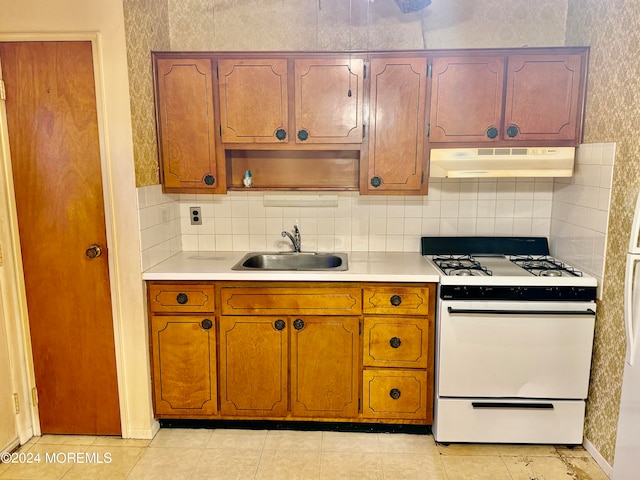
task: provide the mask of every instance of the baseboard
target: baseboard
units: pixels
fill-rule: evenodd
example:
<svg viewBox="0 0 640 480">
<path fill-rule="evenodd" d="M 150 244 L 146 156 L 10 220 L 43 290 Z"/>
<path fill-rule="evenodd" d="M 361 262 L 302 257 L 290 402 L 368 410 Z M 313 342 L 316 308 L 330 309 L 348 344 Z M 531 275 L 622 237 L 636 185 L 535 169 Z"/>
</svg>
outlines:
<svg viewBox="0 0 640 480">
<path fill-rule="evenodd" d="M 160 424 L 158 421 L 154 421 L 150 428 L 138 429 L 129 429 L 128 432 L 127 438 L 134 439 L 153 439 L 160 429 Z"/>
<path fill-rule="evenodd" d="M 584 438 L 583 445 L 585 449 L 592 457 L 601 468 L 606 475 L 610 478 L 612 473 L 612 467 L 604 458 L 591 442 L 588 439 Z"/>
</svg>

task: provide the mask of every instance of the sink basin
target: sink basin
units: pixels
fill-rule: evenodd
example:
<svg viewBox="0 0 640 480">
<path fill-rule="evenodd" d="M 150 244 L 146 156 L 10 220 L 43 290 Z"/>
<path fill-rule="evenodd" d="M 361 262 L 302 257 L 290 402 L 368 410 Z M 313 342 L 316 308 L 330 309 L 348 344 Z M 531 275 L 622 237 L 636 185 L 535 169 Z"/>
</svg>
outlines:
<svg viewBox="0 0 640 480">
<path fill-rule="evenodd" d="M 320 270 L 343 271 L 348 270 L 347 253 L 319 253 L 315 252 L 305 253 L 284 252 L 282 253 L 254 252 L 246 254 L 236 265 L 232 266 L 232 270 L 272 270 L 293 271 Z"/>
</svg>

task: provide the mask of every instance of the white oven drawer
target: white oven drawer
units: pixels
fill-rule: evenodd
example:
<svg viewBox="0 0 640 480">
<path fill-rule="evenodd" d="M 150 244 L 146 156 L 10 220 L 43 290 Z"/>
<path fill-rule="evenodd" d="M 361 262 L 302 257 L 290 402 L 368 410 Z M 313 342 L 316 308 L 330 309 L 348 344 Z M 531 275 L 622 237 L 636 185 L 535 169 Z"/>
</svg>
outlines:
<svg viewBox="0 0 640 480">
<path fill-rule="evenodd" d="M 437 398 L 433 432 L 435 440 L 441 442 L 503 443 L 558 444 L 581 444 L 583 440 L 583 428 L 585 408 L 585 401 L 505 400 L 497 400 L 449 399 Z"/>
<path fill-rule="evenodd" d="M 583 399 L 587 396 L 595 320 L 595 304 L 588 302 L 469 302 L 443 301 L 438 319 L 437 394 L 441 397 L 502 397 Z"/>
</svg>

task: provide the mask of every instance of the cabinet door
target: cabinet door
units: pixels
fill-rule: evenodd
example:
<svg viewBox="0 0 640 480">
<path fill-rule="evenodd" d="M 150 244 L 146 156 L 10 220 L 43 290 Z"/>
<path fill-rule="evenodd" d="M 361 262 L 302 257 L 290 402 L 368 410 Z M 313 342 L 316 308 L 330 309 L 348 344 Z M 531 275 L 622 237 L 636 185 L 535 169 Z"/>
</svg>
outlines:
<svg viewBox="0 0 640 480">
<path fill-rule="evenodd" d="M 191 316 L 151 316 L 151 344 L 153 364 L 153 379 L 155 412 L 157 416 L 168 415 L 202 416 L 214 414 L 217 410 L 216 379 L 216 347 L 214 318 Z"/>
<path fill-rule="evenodd" d="M 497 142 L 501 135 L 502 101 L 503 95 L 505 62 L 503 57 L 479 56 L 463 56 L 459 57 L 439 57 L 433 59 L 432 77 L 429 142 L 433 143 L 442 142 L 472 142 L 476 143 Z"/>
<path fill-rule="evenodd" d="M 285 416 L 287 412 L 288 323 L 286 317 L 272 317 L 242 316 L 235 317 L 223 316 L 220 320 L 220 383 L 221 411 L 224 415 L 243 416 Z"/>
<path fill-rule="evenodd" d="M 522 140 L 550 140 L 579 142 L 579 132 L 581 131 L 582 105 L 582 55 L 519 55 L 509 56 L 505 108 L 504 139 Z"/>
<path fill-rule="evenodd" d="M 311 60 L 303 59 L 295 60 L 295 105 L 296 143 L 362 143 L 362 120 L 364 63 L 362 59 L 353 59 L 345 58 L 328 60 L 318 59 Z"/>
<path fill-rule="evenodd" d="M 214 124 L 214 108 L 212 63 L 210 59 L 163 59 L 156 59 L 156 85 L 157 91 L 156 102 L 162 183 L 168 192 L 197 192 L 203 190 L 211 192 L 223 191 L 224 187 L 216 160 L 216 140 Z"/>
<path fill-rule="evenodd" d="M 371 63 L 370 128 L 368 159 L 368 166 L 361 180 L 361 193 L 379 192 L 383 194 L 390 192 L 413 193 L 423 193 L 427 191 L 423 176 L 424 168 L 425 115 L 426 101 L 426 58 L 372 58 Z"/>
<path fill-rule="evenodd" d="M 219 81 L 222 141 L 226 143 L 285 143 L 289 142 L 288 115 L 287 60 L 283 59 L 249 59 L 233 60 L 223 59 L 218 61 L 218 77 Z"/>
<path fill-rule="evenodd" d="M 299 317 L 292 320 L 291 339 L 291 412 L 294 417 L 322 417 L 355 418 L 358 414 L 358 379 L 359 317 Z"/>
</svg>

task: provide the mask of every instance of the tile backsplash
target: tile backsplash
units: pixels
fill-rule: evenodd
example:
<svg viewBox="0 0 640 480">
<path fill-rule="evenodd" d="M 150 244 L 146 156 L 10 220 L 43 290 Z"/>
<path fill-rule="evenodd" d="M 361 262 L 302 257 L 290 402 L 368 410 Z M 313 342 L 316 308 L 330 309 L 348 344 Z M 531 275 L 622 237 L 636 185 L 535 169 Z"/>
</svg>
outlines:
<svg viewBox="0 0 640 480">
<path fill-rule="evenodd" d="M 612 166 L 615 149 L 613 144 L 592 144 L 579 147 L 574 176 L 570 178 L 430 179 L 428 196 L 362 196 L 355 192 L 331 193 L 337 197 L 337 207 L 264 206 L 265 192 L 248 190 L 229 193 L 225 195 L 163 194 L 160 185 L 138 188 L 143 269 L 147 269 L 180 251 L 238 251 L 287 250 L 291 247 L 281 235 L 282 230 L 291 230 L 294 224 L 299 225 L 302 236 L 302 249 L 309 251 L 393 251 L 420 252 L 420 236 L 437 235 L 527 235 L 549 237 L 554 254 L 602 279 Z M 202 225 L 190 225 L 189 210 L 194 205 L 202 210 Z M 289 193 L 295 199 L 314 194 Z"/>
</svg>

